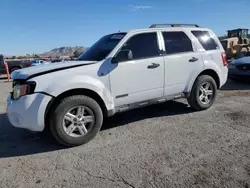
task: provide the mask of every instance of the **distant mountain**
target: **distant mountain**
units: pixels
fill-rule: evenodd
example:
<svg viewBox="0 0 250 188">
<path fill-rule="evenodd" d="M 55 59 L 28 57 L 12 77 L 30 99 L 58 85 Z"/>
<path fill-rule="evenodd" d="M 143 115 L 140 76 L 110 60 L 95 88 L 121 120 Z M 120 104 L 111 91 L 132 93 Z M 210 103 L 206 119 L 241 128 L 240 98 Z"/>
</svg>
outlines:
<svg viewBox="0 0 250 188">
<path fill-rule="evenodd" d="M 69 56 L 74 55 L 72 54 L 76 51 L 84 52 L 87 48 L 87 47 L 80 46 L 77 46 L 73 47 L 63 47 L 52 49 L 51 51 L 40 54 L 39 55 L 39 56 L 44 57 L 50 57 L 65 56 Z"/>
</svg>

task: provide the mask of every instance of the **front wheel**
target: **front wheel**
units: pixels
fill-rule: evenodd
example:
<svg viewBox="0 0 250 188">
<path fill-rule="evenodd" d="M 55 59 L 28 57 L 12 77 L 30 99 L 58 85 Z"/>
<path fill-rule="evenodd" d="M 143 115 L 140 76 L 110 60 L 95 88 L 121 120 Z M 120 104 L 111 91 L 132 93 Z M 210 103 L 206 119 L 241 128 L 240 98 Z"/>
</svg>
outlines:
<svg viewBox="0 0 250 188">
<path fill-rule="evenodd" d="M 60 143 L 67 146 L 74 146 L 81 145 L 86 143 L 96 136 L 100 129 L 102 125 L 103 121 L 103 114 L 101 109 L 98 103 L 93 99 L 89 97 L 82 95 L 74 95 L 76 96 L 71 96 L 64 99 L 59 104 L 55 109 L 54 113 L 50 114 L 50 129 L 52 134 L 56 139 Z"/>
<path fill-rule="evenodd" d="M 217 86 L 215 81 L 211 76 L 205 75 L 200 75 L 196 80 L 191 91 L 190 95 L 187 100 L 188 100 L 189 105 L 193 108 L 197 110 L 204 110 L 210 108 L 214 102 L 215 99 L 217 94 Z"/>
</svg>

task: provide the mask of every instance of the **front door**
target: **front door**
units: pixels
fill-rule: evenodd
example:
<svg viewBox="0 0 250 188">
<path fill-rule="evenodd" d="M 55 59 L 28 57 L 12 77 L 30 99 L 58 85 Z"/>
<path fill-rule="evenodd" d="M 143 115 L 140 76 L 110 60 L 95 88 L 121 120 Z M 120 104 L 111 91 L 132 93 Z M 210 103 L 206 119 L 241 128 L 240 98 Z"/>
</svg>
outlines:
<svg viewBox="0 0 250 188">
<path fill-rule="evenodd" d="M 115 107 L 125 105 L 156 98 L 163 97 L 164 77 L 164 62 L 163 58 L 160 54 L 157 32 L 148 32 L 134 35 L 127 40 L 120 50 L 131 50 L 132 54 L 132 59 L 123 61 L 118 63 L 115 69 L 110 72 L 110 77 L 111 89 L 112 93 L 115 98 Z"/>
</svg>

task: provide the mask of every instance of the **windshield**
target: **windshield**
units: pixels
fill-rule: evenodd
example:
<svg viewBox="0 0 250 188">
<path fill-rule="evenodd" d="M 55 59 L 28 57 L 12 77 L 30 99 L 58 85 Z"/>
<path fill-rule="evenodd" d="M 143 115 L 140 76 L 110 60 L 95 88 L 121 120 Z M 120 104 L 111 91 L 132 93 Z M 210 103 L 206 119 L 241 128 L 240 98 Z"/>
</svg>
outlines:
<svg viewBox="0 0 250 188">
<path fill-rule="evenodd" d="M 77 60 L 94 61 L 100 61 L 106 58 L 109 53 L 113 50 L 126 34 L 127 33 L 116 33 L 114 34 L 106 35 L 99 40 L 86 51 L 81 55 L 77 58 Z"/>
<path fill-rule="evenodd" d="M 242 32 L 242 38 L 245 38 L 243 39 L 247 38 L 247 32 L 248 31 L 244 30 Z"/>
</svg>

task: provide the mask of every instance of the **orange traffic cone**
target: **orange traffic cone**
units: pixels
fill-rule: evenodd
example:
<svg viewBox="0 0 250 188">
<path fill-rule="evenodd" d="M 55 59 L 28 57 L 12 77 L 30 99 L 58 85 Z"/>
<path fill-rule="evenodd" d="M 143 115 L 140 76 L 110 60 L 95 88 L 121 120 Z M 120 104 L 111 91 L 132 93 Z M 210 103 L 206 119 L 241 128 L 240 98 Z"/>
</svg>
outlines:
<svg viewBox="0 0 250 188">
<path fill-rule="evenodd" d="M 4 63 L 6 70 L 7 78 L 9 82 L 10 80 L 10 76 L 9 71 L 8 64 L 9 63 L 5 62 Z"/>
</svg>

